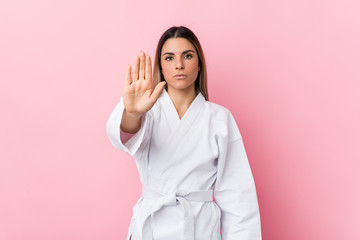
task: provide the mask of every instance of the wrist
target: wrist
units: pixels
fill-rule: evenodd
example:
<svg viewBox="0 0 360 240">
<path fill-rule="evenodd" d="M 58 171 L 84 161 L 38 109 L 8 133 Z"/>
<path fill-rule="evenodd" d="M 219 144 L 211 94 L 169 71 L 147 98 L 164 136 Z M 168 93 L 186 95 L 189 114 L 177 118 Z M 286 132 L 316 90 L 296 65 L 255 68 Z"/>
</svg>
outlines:
<svg viewBox="0 0 360 240">
<path fill-rule="evenodd" d="M 142 117 L 143 113 L 135 112 L 128 112 L 125 107 L 124 111 L 124 115 L 128 115 L 126 116 L 133 119 L 138 119 Z"/>
</svg>

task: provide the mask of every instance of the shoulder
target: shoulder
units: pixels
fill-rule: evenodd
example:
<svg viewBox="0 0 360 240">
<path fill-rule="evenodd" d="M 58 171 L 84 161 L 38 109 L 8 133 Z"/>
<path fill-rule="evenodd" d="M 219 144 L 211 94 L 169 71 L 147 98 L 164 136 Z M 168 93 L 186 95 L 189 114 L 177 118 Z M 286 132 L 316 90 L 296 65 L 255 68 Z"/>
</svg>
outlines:
<svg viewBox="0 0 360 240">
<path fill-rule="evenodd" d="M 206 105 L 205 109 L 209 112 L 211 120 L 218 131 L 220 136 L 226 137 L 229 141 L 233 141 L 235 139 L 241 138 L 241 134 L 238 127 L 234 117 L 233 116 L 233 115 L 229 109 L 221 105 L 212 102 L 206 101 Z"/>
<path fill-rule="evenodd" d="M 207 101 L 205 103 L 205 108 L 209 114 L 211 114 L 212 119 L 220 121 L 228 121 L 229 117 L 232 117 L 232 115 L 229 109 L 223 106 L 213 102 Z"/>
</svg>

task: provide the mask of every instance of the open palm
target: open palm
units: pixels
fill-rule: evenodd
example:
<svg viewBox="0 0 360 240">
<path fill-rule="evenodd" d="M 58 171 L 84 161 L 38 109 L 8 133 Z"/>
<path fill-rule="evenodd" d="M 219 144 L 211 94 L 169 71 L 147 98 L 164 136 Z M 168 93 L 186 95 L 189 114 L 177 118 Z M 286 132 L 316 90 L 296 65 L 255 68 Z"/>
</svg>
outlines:
<svg viewBox="0 0 360 240">
<path fill-rule="evenodd" d="M 140 115 L 150 110 L 157 100 L 160 95 L 162 90 L 166 83 L 164 81 L 157 84 L 157 85 L 153 90 L 152 81 L 152 71 L 151 60 L 150 56 L 141 51 L 139 55 L 141 56 L 137 55 L 134 63 L 134 69 L 131 77 L 131 66 L 129 65 L 127 69 L 126 76 L 125 85 L 123 91 L 123 100 L 126 111 L 130 114 L 136 115 Z"/>
</svg>

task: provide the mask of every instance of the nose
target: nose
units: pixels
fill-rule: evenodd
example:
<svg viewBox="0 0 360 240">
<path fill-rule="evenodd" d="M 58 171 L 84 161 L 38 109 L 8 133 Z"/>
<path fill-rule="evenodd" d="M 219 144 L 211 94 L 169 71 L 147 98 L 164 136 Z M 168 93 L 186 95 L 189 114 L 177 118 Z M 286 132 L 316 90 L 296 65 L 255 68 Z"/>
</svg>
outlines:
<svg viewBox="0 0 360 240">
<path fill-rule="evenodd" d="M 181 59 L 177 61 L 176 64 L 176 69 L 184 69 L 183 63 Z"/>
</svg>

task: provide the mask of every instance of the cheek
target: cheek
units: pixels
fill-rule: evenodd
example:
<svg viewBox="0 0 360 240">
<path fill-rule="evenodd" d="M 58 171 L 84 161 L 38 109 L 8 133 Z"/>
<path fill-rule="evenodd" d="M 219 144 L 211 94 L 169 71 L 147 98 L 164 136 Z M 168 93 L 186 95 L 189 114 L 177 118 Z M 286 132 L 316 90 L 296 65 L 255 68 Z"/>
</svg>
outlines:
<svg viewBox="0 0 360 240">
<path fill-rule="evenodd" d="M 165 76 L 169 74 L 170 70 L 169 71 L 169 66 L 165 65 L 166 66 L 162 66 L 162 69 L 163 73 Z"/>
<path fill-rule="evenodd" d="M 196 61 L 195 63 L 191 63 L 191 66 L 190 64 L 189 69 L 191 69 L 191 71 L 195 73 L 198 72 L 198 64 Z"/>
<path fill-rule="evenodd" d="M 198 65 L 199 64 L 198 59 L 192 59 L 192 60 L 188 62 L 188 68 L 194 70 L 192 69 L 197 69 Z"/>
<path fill-rule="evenodd" d="M 163 72 L 163 75 L 166 76 L 172 76 L 174 72 L 175 67 L 173 63 L 170 62 L 168 63 L 163 64 L 162 68 Z"/>
</svg>

